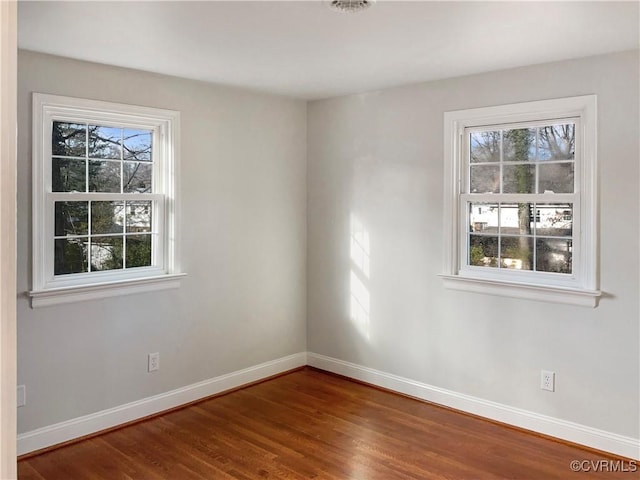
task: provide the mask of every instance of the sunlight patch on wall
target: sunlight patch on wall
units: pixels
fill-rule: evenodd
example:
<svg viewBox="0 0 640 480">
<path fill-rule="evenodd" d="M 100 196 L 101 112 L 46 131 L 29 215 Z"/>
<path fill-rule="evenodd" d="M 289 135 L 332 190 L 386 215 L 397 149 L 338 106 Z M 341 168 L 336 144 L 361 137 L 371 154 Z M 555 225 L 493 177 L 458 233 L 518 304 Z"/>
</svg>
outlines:
<svg viewBox="0 0 640 480">
<path fill-rule="evenodd" d="M 351 214 L 351 239 L 350 250 L 351 260 L 358 271 L 367 278 L 369 278 L 370 272 L 370 241 L 369 234 L 357 217 Z"/>
<path fill-rule="evenodd" d="M 370 274 L 370 244 L 369 233 L 364 227 L 362 223 L 356 216 L 352 214 L 350 225 L 350 253 L 351 261 L 350 284 L 350 318 L 362 336 L 368 340 L 370 337 L 370 293 L 367 284 Z"/>
</svg>

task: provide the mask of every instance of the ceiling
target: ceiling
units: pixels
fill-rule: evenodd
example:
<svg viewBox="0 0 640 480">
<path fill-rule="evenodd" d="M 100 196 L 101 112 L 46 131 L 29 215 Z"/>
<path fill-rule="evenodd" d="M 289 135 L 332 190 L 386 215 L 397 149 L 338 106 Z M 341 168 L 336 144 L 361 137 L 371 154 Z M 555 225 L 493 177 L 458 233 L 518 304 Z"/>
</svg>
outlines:
<svg viewBox="0 0 640 480">
<path fill-rule="evenodd" d="M 326 0 L 288 1 L 264 1 L 95 2 L 21 1 L 19 5 L 18 42 L 21 48 L 97 62 L 309 99 L 315 99 L 379 89 L 391 86 L 639 48 L 639 2 L 408 2 L 380 0 L 369 9 L 356 14 L 339 13 L 329 9 Z"/>
</svg>

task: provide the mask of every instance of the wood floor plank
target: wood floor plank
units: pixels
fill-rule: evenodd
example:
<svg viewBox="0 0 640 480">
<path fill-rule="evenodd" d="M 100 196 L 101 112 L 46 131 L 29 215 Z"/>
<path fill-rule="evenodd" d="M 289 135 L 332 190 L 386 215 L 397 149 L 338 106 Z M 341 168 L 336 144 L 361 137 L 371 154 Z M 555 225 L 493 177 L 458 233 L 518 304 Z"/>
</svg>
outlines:
<svg viewBox="0 0 640 480">
<path fill-rule="evenodd" d="M 381 390 L 310 368 L 301 370 L 138 423 L 22 460 L 18 464 L 19 480 L 142 480 L 237 479 L 396 480 L 479 479 L 485 480 L 514 479 L 625 479 L 638 478 L 637 472 L 590 471 L 582 474 L 571 472 L 570 462 L 574 460 L 590 462 L 610 461 L 631 467 L 627 460 L 595 452 Z"/>
</svg>

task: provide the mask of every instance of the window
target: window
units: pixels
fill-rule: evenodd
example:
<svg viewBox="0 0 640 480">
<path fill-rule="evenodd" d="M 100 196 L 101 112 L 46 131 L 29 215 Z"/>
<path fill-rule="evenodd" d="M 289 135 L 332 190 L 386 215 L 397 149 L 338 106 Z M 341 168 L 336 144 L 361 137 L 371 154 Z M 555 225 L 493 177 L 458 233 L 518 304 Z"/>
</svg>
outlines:
<svg viewBox="0 0 640 480">
<path fill-rule="evenodd" d="M 33 307 L 108 296 L 118 295 L 178 286 L 179 280 L 176 237 L 178 112 L 41 94 L 33 95 L 33 289 L 30 293 Z"/>
<path fill-rule="evenodd" d="M 445 270 L 442 276 L 448 288 L 564 303 L 595 306 L 600 293 L 597 289 L 596 251 L 597 197 L 595 95 L 451 112 L 445 113 Z"/>
</svg>

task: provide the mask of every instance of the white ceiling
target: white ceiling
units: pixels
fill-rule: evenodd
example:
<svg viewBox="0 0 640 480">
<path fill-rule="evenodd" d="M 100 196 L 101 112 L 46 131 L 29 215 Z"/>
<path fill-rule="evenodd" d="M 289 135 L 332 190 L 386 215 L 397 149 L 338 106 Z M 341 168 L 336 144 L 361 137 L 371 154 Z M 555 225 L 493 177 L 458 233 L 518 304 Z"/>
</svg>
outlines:
<svg viewBox="0 0 640 480">
<path fill-rule="evenodd" d="M 639 3 L 635 2 L 409 2 L 379 0 L 373 7 L 357 14 L 334 13 L 323 0 L 279 2 L 270 1 L 148 2 L 19 2 L 19 44 L 20 48 L 217 83 L 244 87 L 297 97 L 314 99 L 372 90 L 391 86 L 631 49 L 639 47 Z"/>
</svg>

